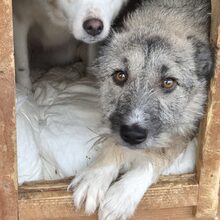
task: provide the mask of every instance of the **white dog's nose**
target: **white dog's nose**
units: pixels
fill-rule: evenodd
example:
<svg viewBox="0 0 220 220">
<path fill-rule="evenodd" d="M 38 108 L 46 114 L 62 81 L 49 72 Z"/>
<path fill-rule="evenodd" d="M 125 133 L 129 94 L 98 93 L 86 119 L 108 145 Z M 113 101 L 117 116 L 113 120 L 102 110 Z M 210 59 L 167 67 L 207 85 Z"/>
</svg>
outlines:
<svg viewBox="0 0 220 220">
<path fill-rule="evenodd" d="M 101 20 L 94 18 L 93 19 L 89 19 L 84 22 L 83 25 L 84 30 L 90 35 L 93 36 L 99 35 L 102 32 L 103 28 L 103 22 Z"/>
</svg>

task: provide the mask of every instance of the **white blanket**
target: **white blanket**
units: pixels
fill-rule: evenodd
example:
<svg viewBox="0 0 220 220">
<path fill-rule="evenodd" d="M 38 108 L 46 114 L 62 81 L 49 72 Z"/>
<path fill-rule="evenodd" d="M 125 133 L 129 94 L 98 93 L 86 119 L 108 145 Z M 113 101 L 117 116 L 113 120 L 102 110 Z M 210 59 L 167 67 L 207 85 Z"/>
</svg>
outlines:
<svg viewBox="0 0 220 220">
<path fill-rule="evenodd" d="M 101 111 L 99 103 L 99 91 L 93 79 L 85 78 L 80 79 L 79 68 L 69 67 L 64 68 L 55 68 L 51 70 L 43 77 L 38 78 L 34 85 L 35 90 L 34 94 L 26 95 L 23 89 L 17 84 L 17 137 L 18 159 L 18 173 L 19 185 L 26 181 L 41 180 L 43 179 L 48 180 L 57 179 L 74 175 L 89 164 L 96 155 L 97 149 L 93 146 L 100 134 L 110 132 L 107 126 L 102 122 Z M 189 145 L 187 149 L 164 174 L 178 174 L 193 171 L 195 163 L 195 148 L 196 142 L 194 139 Z"/>
</svg>

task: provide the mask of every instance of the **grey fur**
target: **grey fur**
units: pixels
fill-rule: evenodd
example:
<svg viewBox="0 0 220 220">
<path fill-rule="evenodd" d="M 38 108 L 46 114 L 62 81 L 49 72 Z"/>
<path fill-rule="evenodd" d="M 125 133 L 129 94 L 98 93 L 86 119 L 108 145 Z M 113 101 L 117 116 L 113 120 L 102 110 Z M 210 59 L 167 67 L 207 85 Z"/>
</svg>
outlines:
<svg viewBox="0 0 220 220">
<path fill-rule="evenodd" d="M 99 220 L 107 220 L 126 219 L 132 216 L 138 204 L 146 191 L 185 149 L 197 129 L 199 121 L 203 114 L 207 96 L 207 85 L 212 67 L 212 59 L 208 36 L 209 0 L 149 0 L 138 9 L 125 21 L 124 28 L 120 33 L 114 33 L 110 42 L 103 49 L 103 53 L 99 59 L 95 71 L 100 81 L 102 106 L 105 119 L 111 123 L 112 129 L 112 135 L 101 141 L 102 147 L 98 156 L 92 164 L 72 181 L 69 187 L 74 189 L 73 199 L 75 207 L 80 208 L 85 202 L 85 211 L 90 214 L 95 212 L 96 208 L 99 207 Z M 166 89 L 160 85 L 162 80 L 170 77 L 177 81 L 171 89 Z M 128 76 L 122 74 L 118 78 L 113 78 L 115 71 L 121 74 L 123 70 Z M 187 162 L 191 163 L 190 156 Z M 125 78 L 124 85 L 121 80 Z M 119 179 L 119 173 L 123 173 Z M 132 138 L 136 138 L 135 143 Z"/>
<path fill-rule="evenodd" d="M 209 16 L 210 4 L 208 0 L 154 0 L 147 1 L 124 22 L 124 29 L 119 33 L 115 33 L 109 43 L 103 48 L 103 52 L 97 62 L 95 70 L 100 81 L 101 89 L 101 98 L 104 116 L 111 122 L 112 127 L 112 131 L 119 143 L 125 144 L 119 136 L 119 127 L 124 124 L 131 125 L 130 121 L 143 127 L 148 130 L 148 137 L 145 142 L 135 147 L 142 148 L 154 146 L 163 146 L 163 144 L 169 142 L 172 137 L 178 135 L 190 138 L 196 130 L 199 120 L 203 114 L 204 107 L 207 97 L 207 78 L 210 74 L 212 66 L 212 57 L 208 38 Z M 178 84 L 174 91 L 167 93 L 160 87 L 160 82 L 163 77 L 172 77 L 177 79 Z M 124 86 L 117 86 L 112 79 L 112 75 L 115 70 L 119 70 L 128 71 L 129 77 Z"/>
</svg>

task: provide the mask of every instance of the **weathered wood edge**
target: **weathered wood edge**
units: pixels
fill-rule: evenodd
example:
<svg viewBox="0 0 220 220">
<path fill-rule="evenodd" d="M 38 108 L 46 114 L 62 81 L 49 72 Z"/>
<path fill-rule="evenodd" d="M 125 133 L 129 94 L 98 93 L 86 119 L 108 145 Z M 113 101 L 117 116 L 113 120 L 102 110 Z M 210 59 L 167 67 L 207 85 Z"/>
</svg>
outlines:
<svg viewBox="0 0 220 220">
<path fill-rule="evenodd" d="M 198 201 L 196 212 L 196 218 L 213 218 L 217 215 L 218 203 L 219 182 L 220 178 L 220 0 L 212 0 L 212 13 L 211 36 L 211 40 L 213 47 L 215 51 L 215 58 L 216 60 L 214 76 L 211 82 L 209 96 L 209 100 L 208 105 L 207 114 L 204 120 L 200 133 L 200 146 L 198 162 L 198 167 L 197 171 L 199 184 Z"/>
<path fill-rule="evenodd" d="M 44 195 L 42 195 L 42 198 L 38 198 L 37 194 L 41 191 L 47 193 L 52 192 L 56 193 L 52 195 L 51 196 L 52 201 L 55 201 L 55 204 L 52 204 L 53 207 L 56 214 L 56 198 L 61 201 L 60 202 L 64 199 L 59 193 L 59 191 L 62 195 L 64 193 L 64 189 L 66 186 L 65 180 L 64 183 L 60 182 L 61 183 L 53 183 L 50 185 L 51 183 L 35 184 L 32 189 L 30 189 L 31 185 L 22 186 L 19 191 L 20 191 L 19 202 L 19 207 L 22 207 L 24 204 L 29 203 L 29 207 L 32 207 L 31 211 L 35 210 L 33 213 L 44 210 L 47 211 L 44 208 L 40 207 L 36 209 L 35 205 L 38 206 L 38 202 L 40 201 L 44 201 Z M 217 212 L 212 210 L 217 210 L 217 208 L 215 204 L 207 213 L 207 203 L 203 202 L 208 200 L 202 196 L 204 190 L 205 192 L 209 187 L 203 183 L 206 182 L 210 182 L 209 177 L 212 179 L 217 179 L 216 176 L 213 176 L 212 171 L 216 172 L 215 171 L 219 168 L 216 166 L 216 162 L 211 163 L 211 164 L 215 164 L 211 169 L 207 167 L 207 169 L 205 164 L 209 161 L 214 159 L 209 157 L 214 153 L 204 148 L 203 148 L 202 152 L 201 150 L 203 156 L 201 156 L 202 160 L 199 167 L 201 168 L 201 172 L 199 172 L 200 180 L 198 203 L 197 213 L 197 217 L 211 216 Z M 215 30 L 217 26 L 217 20 L 219 20 L 219 15 L 215 13 L 216 17 L 212 23 L 212 38 L 213 42 L 218 42 L 216 39 L 217 39 L 217 33 Z M 146 205 L 145 197 L 150 198 L 151 197 L 147 194 L 152 192 L 150 191 L 153 190 L 161 190 L 158 188 L 153 188 L 153 186 L 145 196 L 138 210 L 139 214 L 141 212 L 140 210 L 142 206 L 142 203 L 144 203 L 144 208 Z M 71 201 L 71 197 L 70 194 L 64 195 L 65 199 L 67 196 L 67 202 L 65 201 L 64 200 L 65 207 L 68 202 L 68 204 L 69 208 L 66 209 L 72 209 Z M 210 105 L 209 103 L 209 109 L 215 109 L 219 109 L 218 105 L 217 101 L 213 107 L 213 103 Z M 197 191 L 198 187 L 197 184 L 193 185 L 189 185 L 189 189 L 195 188 L 196 193 L 197 195 Z M 212 83 L 211 90 L 211 94 L 212 96 L 213 85 L 216 86 L 216 79 L 214 79 Z M 76 215 L 77 216 L 84 216 L 84 214 L 79 212 L 75 215 L 75 218 L 73 219 L 77 219 Z M 212 0 L 214 6 L 215 5 L 219 4 L 218 0 Z M 52 188 L 48 189 L 46 189 L 48 186 L 45 184 L 49 184 Z M 209 125 L 210 121 L 208 119 L 205 124 Z M 209 129 L 209 132 L 207 133 L 204 132 L 205 135 L 212 133 Z M 45 204 L 51 203 L 51 202 L 50 198 Z M 46 214 L 44 213 L 39 214 L 42 216 L 46 216 Z M 213 116 L 211 115 L 209 110 L 207 116 Z M 196 203 L 192 205 L 197 205 L 196 200 L 192 203 Z M 217 193 L 214 193 L 214 197 L 216 198 Z M 172 193 L 172 188 L 171 186 L 170 192 Z M 214 192 L 216 192 L 217 188 L 216 186 Z M 23 218 L 24 216 L 20 219 L 29 219 L 27 218 Z M 88 219 L 96 219 L 92 217 Z M 214 99 L 210 98 L 211 102 Z M 50 219 L 53 219 L 53 214 Z M 64 215 L 59 215 L 64 217 L 66 216 Z M 215 10 L 218 10 L 216 6 Z M 218 43 L 216 45 L 218 49 Z M 58 189 L 54 190 L 54 187 Z M 54 195 L 57 193 L 57 197 Z M 217 199 L 213 200 L 217 202 Z M 51 211 L 47 212 L 51 214 Z M 210 216 L 210 210 L 212 214 Z M 212 180 L 211 182 L 210 186 L 212 184 Z M 200 204 L 203 203 L 203 206 Z M 204 145 L 206 144 L 208 143 L 204 143 Z M 170 180 L 172 181 L 172 177 Z M 44 189 L 43 189 L 45 186 L 46 188 Z M 34 198 L 36 199 L 34 202 Z M 148 209 L 151 207 L 147 207 Z M 70 210 L 67 212 L 69 213 Z M 213 198 L 212 195 L 211 198 Z M 66 215 L 69 216 L 69 214 Z M 47 219 L 46 217 L 44 218 Z"/>
<path fill-rule="evenodd" d="M 4 0 L 0 2 L 0 69 L 0 86 L 1 90 L 0 95 L 0 220 L 18 220 L 18 207 L 17 184 L 17 179 L 16 156 L 16 143 L 15 110 L 15 87 L 14 64 L 14 60 L 13 39 L 12 16 L 12 4 L 11 0 Z"/>
<path fill-rule="evenodd" d="M 65 218 L 70 218 L 75 219 L 80 216 L 90 219 L 97 219 L 93 216 L 90 217 L 86 216 L 84 212 L 74 210 L 72 203 L 72 193 L 66 191 L 67 187 L 70 182 L 69 178 L 59 181 L 35 182 L 26 184 L 20 187 L 19 188 L 19 215 L 20 219 L 24 220 L 37 219 L 55 219 L 59 216 Z M 186 174 L 188 175 L 165 177 L 161 177 L 158 183 L 152 186 L 147 192 L 141 202 L 137 210 L 138 215 L 145 210 L 156 209 L 162 209 L 167 208 L 197 206 L 198 187 L 195 176 L 194 174 Z"/>
</svg>

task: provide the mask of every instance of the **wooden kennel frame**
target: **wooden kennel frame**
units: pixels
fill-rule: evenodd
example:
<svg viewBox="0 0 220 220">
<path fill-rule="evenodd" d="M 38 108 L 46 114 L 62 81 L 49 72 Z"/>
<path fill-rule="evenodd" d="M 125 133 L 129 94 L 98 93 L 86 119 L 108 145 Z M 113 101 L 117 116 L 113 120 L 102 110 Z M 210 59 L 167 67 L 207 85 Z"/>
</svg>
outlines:
<svg viewBox="0 0 220 220">
<path fill-rule="evenodd" d="M 15 98 L 14 66 L 13 45 L 12 16 L 12 4 L 11 0 L 0 0 L 0 220 L 46 220 L 59 219 L 71 220 L 84 219 L 93 220 L 98 218 L 95 216 L 87 216 L 82 212 L 76 212 L 72 205 L 71 194 L 65 190 L 70 180 L 69 178 L 61 181 L 29 183 L 19 187 L 17 186 L 16 151 Z M 218 210 L 218 196 L 220 173 L 220 0 L 212 0 L 212 16 L 211 39 L 216 55 L 216 61 L 215 74 L 210 87 L 209 101 L 207 114 L 204 118 L 200 131 L 200 149 L 198 155 L 198 159 L 197 174 L 192 174 L 170 177 L 161 177 L 159 182 L 149 189 L 139 206 L 133 219 L 138 220 L 153 219 L 181 219 L 188 220 L 197 218 L 202 219 L 213 219 L 217 216 Z"/>
</svg>

